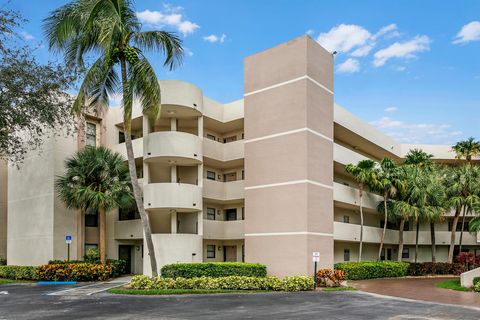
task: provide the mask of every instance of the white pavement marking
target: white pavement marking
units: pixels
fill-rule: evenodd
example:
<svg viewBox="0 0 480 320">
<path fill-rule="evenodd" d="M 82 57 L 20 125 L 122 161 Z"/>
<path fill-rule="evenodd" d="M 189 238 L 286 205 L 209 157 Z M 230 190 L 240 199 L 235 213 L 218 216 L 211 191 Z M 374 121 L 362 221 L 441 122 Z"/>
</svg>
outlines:
<svg viewBox="0 0 480 320">
<path fill-rule="evenodd" d="M 9 294 L 8 291 L 0 291 L 0 294 L 7 295 Z"/>
</svg>

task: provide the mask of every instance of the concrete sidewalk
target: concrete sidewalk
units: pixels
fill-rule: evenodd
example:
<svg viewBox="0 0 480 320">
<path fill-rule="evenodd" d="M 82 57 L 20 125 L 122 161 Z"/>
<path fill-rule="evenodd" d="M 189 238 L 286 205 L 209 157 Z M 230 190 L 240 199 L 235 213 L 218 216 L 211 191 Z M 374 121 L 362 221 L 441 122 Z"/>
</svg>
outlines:
<svg viewBox="0 0 480 320">
<path fill-rule="evenodd" d="M 361 291 L 402 298 L 440 303 L 449 304 L 480 308 L 480 293 L 470 292 L 465 292 L 446 289 L 436 287 L 434 283 L 442 282 L 451 279 L 459 279 L 457 278 L 404 278 L 400 279 L 378 279 L 355 281 L 349 281 L 350 285 Z"/>
<path fill-rule="evenodd" d="M 132 277 L 133 276 L 123 276 L 109 281 L 92 283 L 87 284 L 79 286 L 76 286 L 72 288 L 64 289 L 50 293 L 47 295 L 60 296 L 88 296 L 103 292 L 115 287 L 117 287 L 129 283 Z"/>
</svg>

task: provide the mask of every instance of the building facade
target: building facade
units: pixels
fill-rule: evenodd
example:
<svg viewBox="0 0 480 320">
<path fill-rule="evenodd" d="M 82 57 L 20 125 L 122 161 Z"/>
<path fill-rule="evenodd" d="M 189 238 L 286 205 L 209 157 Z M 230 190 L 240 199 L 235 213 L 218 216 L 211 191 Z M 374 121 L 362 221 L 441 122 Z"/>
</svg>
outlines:
<svg viewBox="0 0 480 320">
<path fill-rule="evenodd" d="M 162 92 L 162 110 L 160 119 L 152 123 L 136 108 L 133 114 L 132 132 L 137 171 L 143 190 L 145 207 L 150 219 L 155 251 L 159 266 L 177 262 L 242 261 L 264 263 L 272 275 L 310 274 L 313 270 L 312 252 L 320 252 L 320 266 L 331 267 L 334 262 L 357 260 L 360 229 L 359 221 L 358 194 L 354 181 L 345 171 L 345 165 L 365 159 L 379 160 L 387 156 L 399 162 L 411 148 L 420 148 L 434 155 L 435 160 L 443 162 L 455 161 L 449 146 L 417 145 L 402 145 L 334 103 L 333 56 L 309 37 L 305 36 L 245 58 L 244 99 L 223 105 L 202 95 L 201 89 L 192 84 L 178 81 L 160 81 Z M 53 179 L 64 171 L 63 163 L 66 158 L 85 145 L 104 145 L 126 156 L 121 108 L 111 108 L 101 118 L 89 117 L 77 138 L 46 138 L 42 153 L 31 152 L 19 168 L 0 164 L 0 257 L 7 257 L 8 264 L 23 265 L 43 264 L 52 259 L 66 259 L 65 235 L 72 235 L 71 259 L 80 259 L 88 248 L 98 245 L 98 217 L 94 214 L 85 215 L 66 209 L 56 195 Z M 149 261 L 138 214 L 134 211 L 114 210 L 107 213 L 107 257 L 127 259 L 129 272 L 150 274 Z M 381 196 L 367 192 L 364 198 L 364 251 L 362 259 L 376 260 L 384 218 L 375 210 Z M 450 242 L 449 215 L 445 222 L 436 224 L 437 260 L 446 261 Z M 398 245 L 398 226 L 388 225 L 382 259 L 396 260 Z M 430 225 L 420 224 L 419 261 L 430 261 Z M 408 225 L 404 234 L 403 261 L 412 261 L 415 238 L 414 226 Z M 466 231 L 463 236 L 464 249 L 480 254 L 479 239 Z"/>
</svg>

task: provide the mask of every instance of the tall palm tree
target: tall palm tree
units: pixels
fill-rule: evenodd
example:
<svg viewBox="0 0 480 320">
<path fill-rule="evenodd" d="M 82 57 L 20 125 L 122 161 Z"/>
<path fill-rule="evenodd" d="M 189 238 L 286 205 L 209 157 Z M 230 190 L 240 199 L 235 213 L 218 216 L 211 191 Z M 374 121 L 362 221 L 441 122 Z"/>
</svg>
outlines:
<svg viewBox="0 0 480 320">
<path fill-rule="evenodd" d="M 432 164 L 431 157 L 432 159 L 433 155 L 427 153 L 420 149 L 415 148 L 410 150 L 409 151 L 405 157 L 404 164 L 409 165 L 413 165 L 417 167 L 424 168 L 429 168 Z"/>
<path fill-rule="evenodd" d="M 471 137 L 467 139 L 462 141 L 457 142 L 453 147 L 452 145 L 452 149 L 456 154 L 456 159 L 460 159 L 464 158 L 467 162 L 471 163 L 473 157 L 480 155 L 480 143 L 479 141 L 475 141 L 475 138 Z"/>
<path fill-rule="evenodd" d="M 362 256 L 363 238 L 363 194 L 365 187 L 372 183 L 370 182 L 375 179 L 376 172 L 375 167 L 375 162 L 371 160 L 362 160 L 355 164 L 348 164 L 344 169 L 353 176 L 358 185 L 359 191 L 359 198 L 360 220 L 361 223 L 360 228 L 360 233 L 359 252 L 358 261 L 361 261 Z"/>
<path fill-rule="evenodd" d="M 382 259 L 381 258 L 381 253 L 383 248 L 387 225 L 389 219 L 388 210 L 388 203 L 390 198 L 395 196 L 398 189 L 403 187 L 403 182 L 400 178 L 397 167 L 395 163 L 392 159 L 388 158 L 381 159 L 381 161 L 376 174 L 370 183 L 370 188 L 378 192 L 382 195 L 383 199 L 383 208 L 380 212 L 384 213 L 384 222 L 379 250 L 378 253 L 378 260 Z"/>
<path fill-rule="evenodd" d="M 183 55 L 181 40 L 174 34 L 163 31 L 141 31 L 141 24 L 137 17 L 131 0 L 75 0 L 53 11 L 44 21 L 44 30 L 51 50 L 63 53 L 68 66 L 83 68 L 85 58 L 97 57 L 86 73 L 73 106 L 75 112 L 80 113 L 85 106 L 100 110 L 109 105 L 109 97 L 121 92 L 124 117 L 123 123 L 129 170 L 136 204 L 141 218 L 153 276 L 158 274 L 149 218 L 145 211 L 140 188 L 137 177 L 131 135 L 132 108 L 134 100 L 139 102 L 144 114 L 153 120 L 160 116 L 161 98 L 160 87 L 154 70 L 143 53 L 149 52 L 165 54 L 164 65 L 172 69 L 181 62 Z"/>
<path fill-rule="evenodd" d="M 104 147 L 97 147 L 87 146 L 65 161 L 66 170 L 65 174 L 56 178 L 55 186 L 60 198 L 65 204 L 67 208 L 80 210 L 85 213 L 88 209 L 98 210 L 99 216 L 99 249 L 101 262 L 105 264 L 106 258 L 106 211 L 117 208 L 123 208 L 131 206 L 133 202 L 129 173 L 125 161 L 120 154 L 115 153 Z"/>
</svg>

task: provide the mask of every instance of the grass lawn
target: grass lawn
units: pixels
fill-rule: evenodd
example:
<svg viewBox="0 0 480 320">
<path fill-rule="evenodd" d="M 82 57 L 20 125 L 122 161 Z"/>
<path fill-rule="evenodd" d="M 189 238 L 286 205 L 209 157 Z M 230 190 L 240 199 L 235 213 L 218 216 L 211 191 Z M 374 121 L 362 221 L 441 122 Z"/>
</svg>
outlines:
<svg viewBox="0 0 480 320">
<path fill-rule="evenodd" d="M 455 290 L 460 291 L 466 291 L 464 292 L 472 291 L 468 288 L 461 287 L 460 280 L 456 279 L 452 279 L 454 280 L 448 280 L 441 282 L 435 284 L 436 287 L 447 289 Z"/>
<path fill-rule="evenodd" d="M 321 288 L 321 291 L 329 292 L 336 291 L 354 291 L 358 290 L 353 287 L 330 287 L 328 288 Z"/>
<path fill-rule="evenodd" d="M 16 280 L 4 279 L 0 279 L 0 285 L 5 284 L 17 282 L 20 282 Z"/>
<path fill-rule="evenodd" d="M 108 290 L 108 293 L 117 294 L 142 295 L 169 295 L 192 294 L 206 294 L 229 293 L 250 293 L 267 292 L 271 291 L 267 291 L 257 290 L 259 291 L 251 290 L 203 290 L 181 289 L 169 289 L 159 290 L 155 289 L 147 290 L 143 290 L 131 289 L 123 287 L 111 288 L 113 289 Z"/>
</svg>

